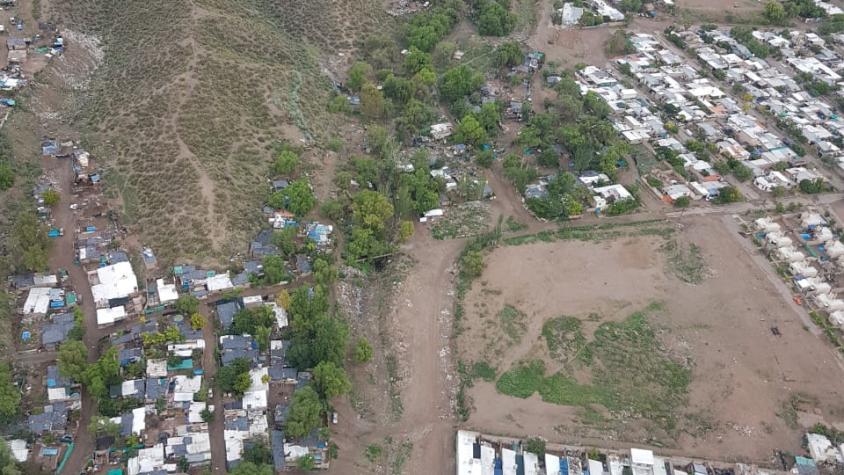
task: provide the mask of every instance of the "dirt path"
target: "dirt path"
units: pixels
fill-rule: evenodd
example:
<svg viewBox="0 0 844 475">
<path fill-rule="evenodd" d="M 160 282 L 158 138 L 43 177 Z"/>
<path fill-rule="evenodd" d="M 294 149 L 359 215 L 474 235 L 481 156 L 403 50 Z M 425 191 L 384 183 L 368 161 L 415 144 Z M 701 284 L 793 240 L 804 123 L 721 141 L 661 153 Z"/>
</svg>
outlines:
<svg viewBox="0 0 844 475">
<path fill-rule="evenodd" d="M 453 412 L 451 406 L 451 369 L 450 342 L 453 302 L 453 276 L 451 272 L 463 245 L 462 241 L 435 241 L 426 230 L 419 230 L 408 252 L 417 264 L 403 286 L 395 302 L 395 309 L 391 319 L 394 326 L 400 330 L 402 345 L 406 350 L 405 358 L 407 379 L 402 394 L 405 411 L 398 427 L 415 445 L 405 473 L 424 473 L 433 467 L 442 468 L 442 473 L 453 471 Z"/>
<path fill-rule="evenodd" d="M 68 270 L 70 282 L 81 297 L 81 307 L 85 316 L 85 324 L 86 330 L 83 341 L 88 349 L 88 362 L 93 363 L 98 357 L 98 345 L 100 333 L 97 328 L 96 313 L 93 298 L 86 274 L 82 267 L 74 263 L 75 257 L 74 240 L 77 218 L 68 206 L 71 201 L 72 177 L 72 170 L 65 161 L 49 158 L 45 158 L 43 166 L 47 174 L 58 178 L 57 186 L 61 191 L 61 202 L 55 208 L 53 214 L 56 226 L 66 229 L 65 235 L 56 239 L 50 254 L 49 266 L 53 271 L 60 268 Z M 79 429 L 76 433 L 75 446 L 74 450 L 65 466 L 66 473 L 79 473 L 94 450 L 94 437 L 87 429 L 88 422 L 96 412 L 94 400 L 87 391 L 82 390 L 82 406 L 79 416 Z"/>
</svg>

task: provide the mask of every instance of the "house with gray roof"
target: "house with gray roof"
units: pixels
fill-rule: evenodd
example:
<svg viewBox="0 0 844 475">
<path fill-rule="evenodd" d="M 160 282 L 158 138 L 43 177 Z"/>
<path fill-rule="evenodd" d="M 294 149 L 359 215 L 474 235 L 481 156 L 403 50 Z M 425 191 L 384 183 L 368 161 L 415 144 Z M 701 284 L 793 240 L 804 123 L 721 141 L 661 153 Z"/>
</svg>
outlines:
<svg viewBox="0 0 844 475">
<path fill-rule="evenodd" d="M 51 323 L 46 324 L 42 330 L 42 345 L 48 348 L 52 348 L 67 339 L 68 335 L 75 325 L 74 315 L 71 313 L 54 314 L 50 319 Z"/>
<path fill-rule="evenodd" d="M 258 345 L 254 338 L 248 335 L 225 335 L 220 337 L 220 347 L 222 363 L 224 367 L 236 359 L 240 358 L 244 358 L 250 361 L 253 365 L 257 364 L 259 358 Z"/>
<path fill-rule="evenodd" d="M 227 329 L 233 324 L 234 315 L 243 309 L 242 301 L 238 300 L 222 302 L 217 304 L 216 308 L 218 319 L 223 329 Z"/>
<path fill-rule="evenodd" d="M 68 408 L 66 402 L 58 402 L 45 406 L 43 413 L 39 414 L 30 415 L 28 419 L 28 427 L 31 433 L 40 435 L 48 433 L 63 433 L 67 427 Z"/>
</svg>

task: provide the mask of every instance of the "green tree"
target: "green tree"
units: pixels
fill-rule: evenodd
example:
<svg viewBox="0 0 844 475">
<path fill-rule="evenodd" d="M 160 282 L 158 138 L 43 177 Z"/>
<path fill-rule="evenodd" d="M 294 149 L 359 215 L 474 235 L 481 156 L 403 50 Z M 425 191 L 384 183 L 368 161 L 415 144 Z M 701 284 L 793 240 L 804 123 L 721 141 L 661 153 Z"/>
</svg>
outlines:
<svg viewBox="0 0 844 475">
<path fill-rule="evenodd" d="M 253 308 L 248 308 L 240 310 L 234 315 L 231 330 L 234 334 L 242 334 L 255 335 L 259 327 L 271 327 L 275 321 L 273 313 L 270 307 L 264 305 Z"/>
<path fill-rule="evenodd" d="M 47 234 L 47 227 L 39 222 L 35 214 L 29 210 L 25 209 L 16 214 L 10 227 L 11 231 L 8 241 L 7 255 L 11 257 L 11 261 L 16 270 L 23 271 L 41 271 L 47 268 L 49 250 L 51 242 Z"/>
<path fill-rule="evenodd" d="M 192 314 L 190 318 L 191 326 L 194 330 L 201 330 L 204 325 L 204 318 L 201 314 L 197 312 Z"/>
<path fill-rule="evenodd" d="M 816 194 L 825 191 L 826 187 L 824 180 L 821 178 L 813 180 L 806 179 L 799 181 L 799 188 L 803 193 L 812 194 Z"/>
<path fill-rule="evenodd" d="M 720 189 L 719 194 L 716 200 L 717 203 L 724 204 L 736 202 L 740 201 L 742 198 L 741 194 L 737 188 L 733 186 L 728 186 Z"/>
<path fill-rule="evenodd" d="M 13 382 L 13 376 L 11 366 L 7 363 L 0 363 L 0 422 L 10 422 L 18 413 L 20 409 L 21 393 L 17 386 Z M 0 466 L 2 466 L 2 457 L 0 453 Z"/>
<path fill-rule="evenodd" d="M 515 25 L 515 16 L 511 13 L 503 6 L 495 0 L 488 0 L 483 3 L 477 22 L 479 35 L 488 36 L 504 36 L 510 33 Z"/>
<path fill-rule="evenodd" d="M 204 423 L 209 423 L 213 422 L 214 418 L 214 412 L 207 408 L 207 407 L 202 410 L 200 414 L 202 419 Z"/>
<path fill-rule="evenodd" d="M 420 50 L 414 47 L 411 47 L 405 56 L 404 63 L 404 69 L 409 75 L 413 75 L 426 68 L 430 68 L 432 63 L 431 54 Z"/>
<path fill-rule="evenodd" d="M 373 349 L 371 345 L 366 338 L 359 338 L 355 346 L 355 351 L 354 356 L 356 363 L 365 363 L 369 362 L 372 358 L 373 354 Z"/>
<path fill-rule="evenodd" d="M 242 375 L 246 374 L 246 379 L 249 379 L 250 362 L 244 358 L 237 358 L 225 366 L 220 367 L 218 371 L 216 381 L 221 390 L 226 393 L 234 393 L 240 395 L 247 389 L 251 383 L 247 384 L 243 391 L 239 390 L 243 388 Z"/>
<path fill-rule="evenodd" d="M 309 471 L 314 470 L 315 466 L 315 460 L 313 456 L 309 454 L 306 454 L 296 460 L 296 465 L 299 470 L 304 471 Z"/>
<path fill-rule="evenodd" d="M 330 361 L 322 361 L 313 370 L 313 382 L 317 391 L 325 400 L 329 400 L 347 393 L 351 388 L 351 384 L 343 368 Z"/>
<path fill-rule="evenodd" d="M 263 280 L 267 285 L 274 285 L 283 281 L 288 275 L 285 262 L 280 256 L 271 256 L 263 257 L 262 263 L 263 273 L 264 273 Z"/>
<path fill-rule="evenodd" d="M 318 395 L 314 389 L 308 385 L 295 391 L 289 408 L 289 412 L 286 424 L 286 431 L 287 435 L 293 438 L 297 438 L 306 436 L 314 429 L 320 427 L 320 417 L 322 406 Z"/>
<path fill-rule="evenodd" d="M 293 227 L 287 227 L 274 231 L 272 238 L 272 242 L 284 256 L 288 257 L 295 254 L 297 246 L 297 228 Z"/>
<path fill-rule="evenodd" d="M 605 48 L 608 54 L 613 56 L 625 54 L 631 50 L 632 46 L 627 36 L 627 32 L 619 29 L 615 31 L 607 41 Z"/>
<path fill-rule="evenodd" d="M 60 195 L 57 191 L 53 189 L 49 189 L 42 194 L 42 198 L 46 206 L 52 207 L 58 204 L 60 200 Z"/>
<path fill-rule="evenodd" d="M 498 132 L 499 124 L 501 117 L 501 105 L 496 102 L 487 102 L 481 106 L 480 110 L 476 113 L 474 115 L 477 120 L 486 133 L 493 135 Z"/>
<path fill-rule="evenodd" d="M 259 351 L 265 352 L 269 349 L 272 327 L 264 326 L 257 326 L 255 329 L 255 338 L 259 346 Z"/>
<path fill-rule="evenodd" d="M 179 312 L 185 315 L 191 315 L 198 312 L 200 302 L 197 298 L 191 295 L 181 295 L 177 300 L 175 304 L 175 309 Z"/>
<path fill-rule="evenodd" d="M 394 209 L 387 197 L 380 193 L 368 190 L 365 190 L 358 193 L 354 196 L 352 207 L 352 216 L 355 224 L 376 233 L 381 233 L 385 230 L 386 221 L 393 217 Z"/>
<path fill-rule="evenodd" d="M 110 418 L 102 416 L 93 416 L 89 424 L 87 429 L 90 433 L 98 435 L 109 435 L 115 437 L 119 436 L 121 431 L 120 425 L 110 420 Z"/>
<path fill-rule="evenodd" d="M 10 448 L 5 440 L 0 439 L 0 474 L 5 475 L 19 475 L 22 473 L 18 468 Z"/>
<path fill-rule="evenodd" d="M 674 201 L 674 206 L 678 208 L 685 208 L 689 207 L 691 201 L 689 197 L 687 196 L 681 196 Z"/>
<path fill-rule="evenodd" d="M 256 465 L 251 462 L 241 462 L 231 471 L 231 475 L 274 475 L 274 471 L 272 465 Z"/>
<path fill-rule="evenodd" d="M 386 113 L 386 105 L 384 96 L 382 91 L 378 90 L 376 86 L 368 82 L 362 88 L 360 96 L 360 109 L 363 117 L 369 120 L 375 120 L 382 119 Z"/>
<path fill-rule="evenodd" d="M 788 18 L 786 10 L 780 2 L 771 0 L 764 7 L 763 15 L 768 22 L 775 25 L 782 25 L 786 23 Z"/>
<path fill-rule="evenodd" d="M 245 462 L 250 462 L 256 465 L 267 465 L 272 464 L 273 460 L 272 455 L 272 451 L 263 440 L 257 440 L 246 448 L 243 450 L 242 459 Z"/>
<path fill-rule="evenodd" d="M 58 354 L 58 364 L 59 372 L 64 376 L 81 383 L 88 365 L 87 358 L 88 353 L 86 345 L 82 341 L 71 340 L 61 344 Z"/>
<path fill-rule="evenodd" d="M 278 153 L 272 166 L 272 174 L 279 176 L 288 176 L 294 172 L 299 166 L 299 158 L 296 153 L 289 149 L 283 149 Z"/>
<path fill-rule="evenodd" d="M 313 209 L 316 204 L 316 199 L 307 180 L 300 179 L 293 182 L 288 186 L 282 190 L 274 193 L 269 197 L 268 204 L 274 208 L 284 208 L 298 216 L 304 216 Z"/>
<path fill-rule="evenodd" d="M 463 65 L 449 69 L 445 72 L 442 77 L 439 88 L 440 95 L 442 99 L 451 104 L 479 89 L 483 82 L 483 77 L 478 73 L 467 66 Z"/>
<path fill-rule="evenodd" d="M 409 80 L 391 74 L 384 80 L 383 91 L 384 95 L 392 100 L 397 104 L 405 104 L 414 94 L 413 83 Z"/>
<path fill-rule="evenodd" d="M 373 74 L 373 69 L 368 63 L 357 61 L 348 71 L 348 77 L 346 85 L 349 89 L 355 92 L 360 91 L 363 86 Z"/>
<path fill-rule="evenodd" d="M 486 139 L 486 133 L 484 129 L 473 115 L 467 115 L 459 122 L 455 136 L 455 140 L 463 143 L 476 145 L 483 143 Z"/>
<path fill-rule="evenodd" d="M 524 55 L 518 42 L 513 41 L 509 41 L 498 46 L 495 51 L 495 64 L 499 67 L 513 67 L 522 63 Z"/>
</svg>

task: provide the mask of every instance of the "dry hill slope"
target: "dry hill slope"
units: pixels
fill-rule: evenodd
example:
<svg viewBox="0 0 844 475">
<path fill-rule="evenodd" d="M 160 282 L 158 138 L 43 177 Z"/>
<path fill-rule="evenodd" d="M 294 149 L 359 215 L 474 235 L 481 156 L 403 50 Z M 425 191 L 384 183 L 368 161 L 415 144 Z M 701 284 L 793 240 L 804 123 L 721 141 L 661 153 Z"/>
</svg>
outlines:
<svg viewBox="0 0 844 475">
<path fill-rule="evenodd" d="M 339 1 L 197 0 L 178 2 L 167 0 L 117 4 L 103 0 L 81 0 L 54 6 L 54 14 L 70 25 L 93 32 L 102 38 L 106 55 L 92 83 L 89 99 L 78 115 L 92 148 L 106 159 L 113 196 L 121 202 L 127 222 L 138 231 L 144 244 L 149 244 L 166 260 L 189 258 L 214 261 L 243 250 L 246 240 L 260 222 L 259 207 L 265 193 L 267 166 L 275 140 L 298 137 L 320 139 L 333 127 L 324 106 L 332 88 L 320 65 L 328 57 L 351 51 L 359 37 L 389 23 L 378 1 Z"/>
</svg>

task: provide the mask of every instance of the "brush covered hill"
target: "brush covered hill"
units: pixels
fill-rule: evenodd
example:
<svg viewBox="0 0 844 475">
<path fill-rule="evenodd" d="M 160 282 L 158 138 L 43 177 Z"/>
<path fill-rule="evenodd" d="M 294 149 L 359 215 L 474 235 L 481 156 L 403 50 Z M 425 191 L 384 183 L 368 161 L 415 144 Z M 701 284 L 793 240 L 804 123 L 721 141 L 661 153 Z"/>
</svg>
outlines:
<svg viewBox="0 0 844 475">
<path fill-rule="evenodd" d="M 244 250 L 245 244 L 260 223 L 260 205 L 266 196 L 268 164 L 278 141 L 304 138 L 319 141 L 334 127 L 326 106 L 332 86 L 321 66 L 327 58 L 351 53 L 363 37 L 392 23 L 378 0 L 208 0 L 120 2 L 105 0 L 77 0 L 56 5 L 51 13 L 67 26 L 98 35 L 106 53 L 90 84 L 86 100 L 81 103 L 77 122 L 90 146 L 106 163 L 109 194 L 121 205 L 124 219 L 146 245 L 151 245 L 163 260 L 184 259 L 215 261 Z"/>
</svg>

